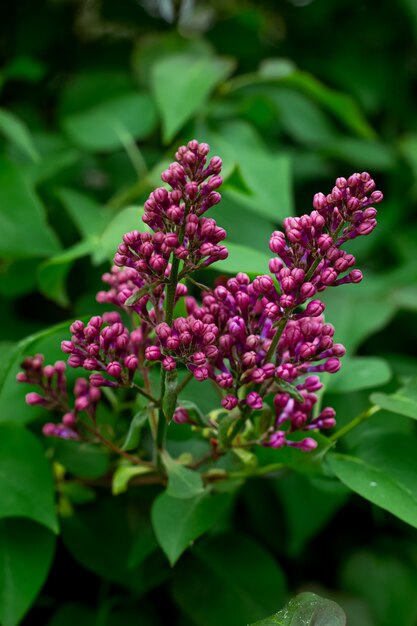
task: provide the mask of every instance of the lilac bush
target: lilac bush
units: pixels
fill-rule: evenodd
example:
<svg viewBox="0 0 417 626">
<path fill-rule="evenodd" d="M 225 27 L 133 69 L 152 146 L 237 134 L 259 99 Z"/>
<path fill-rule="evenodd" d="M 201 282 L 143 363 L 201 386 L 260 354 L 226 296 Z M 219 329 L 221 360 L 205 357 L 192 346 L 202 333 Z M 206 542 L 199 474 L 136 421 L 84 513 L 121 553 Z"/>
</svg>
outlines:
<svg viewBox="0 0 417 626">
<path fill-rule="evenodd" d="M 167 426 L 173 421 L 180 428 L 189 423 L 212 445 L 212 456 L 200 462 L 214 461 L 229 448 L 257 445 L 273 448 L 294 447 L 308 453 L 318 446 L 313 432 L 335 427 L 335 411 L 330 407 L 320 408 L 318 393 L 322 387 L 319 374 L 338 372 L 346 348 L 334 340 L 334 327 L 324 320 L 325 305 L 318 297 L 325 289 L 363 280 L 361 271 L 355 268 L 356 258 L 342 247 L 354 238 L 370 234 L 376 226 L 376 205 L 384 198 L 367 172 L 337 179 L 330 194 L 316 193 L 312 213 L 285 219 L 283 231 L 273 231 L 269 243 L 272 256 L 268 273 L 252 278 L 241 272 L 211 289 L 199 284 L 192 275 L 215 263 L 218 270 L 229 253 L 223 243 L 227 232 L 205 213 L 220 202 L 221 160 L 217 155 L 208 160 L 209 146 L 194 140 L 177 150 L 176 159 L 160 177 L 172 190 L 161 187 L 152 192 L 144 206 L 145 230 L 126 233 L 115 254 L 113 268 L 102 277 L 108 288 L 97 293 L 97 301 L 120 309 L 92 317 L 87 323 L 77 320 L 70 327 L 71 338 L 63 340 L 61 346 L 69 367 L 82 370 L 84 376 L 76 380 L 72 390 L 67 390 L 64 361 L 44 366 L 42 354 L 25 359 L 18 381 L 38 386 L 39 392 L 28 393 L 25 401 L 62 415 L 61 421 L 44 424 L 44 435 L 82 441 L 98 441 L 135 464 L 144 465 L 162 479 L 165 472 L 163 459 Z M 105 398 L 104 389 L 114 392 L 120 388 L 133 390 L 145 398 L 155 451 L 144 458 L 124 451 L 116 440 L 103 433 L 96 419 L 97 405 Z M 219 393 L 219 404 L 210 415 L 202 415 L 181 404 L 181 392 L 192 378 L 199 382 L 210 380 Z M 189 286 L 202 288 L 200 298 L 188 294 Z M 160 371 L 160 391 L 156 394 L 152 382 Z M 186 314 L 176 315 L 177 304 Z M 189 466 L 199 467 L 199 458 Z"/>
</svg>

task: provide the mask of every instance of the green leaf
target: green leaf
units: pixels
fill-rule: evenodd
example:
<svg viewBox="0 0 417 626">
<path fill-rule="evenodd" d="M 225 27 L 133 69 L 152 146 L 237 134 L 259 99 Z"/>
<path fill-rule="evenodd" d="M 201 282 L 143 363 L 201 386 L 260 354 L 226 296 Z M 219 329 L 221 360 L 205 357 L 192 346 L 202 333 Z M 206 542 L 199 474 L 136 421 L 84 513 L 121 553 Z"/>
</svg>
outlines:
<svg viewBox="0 0 417 626">
<path fill-rule="evenodd" d="M 277 480 L 271 481 L 271 486 L 277 494 L 283 505 L 288 539 L 285 543 L 289 555 L 293 557 L 301 555 L 309 541 L 322 531 L 340 508 L 346 502 L 349 492 L 345 486 L 336 481 L 331 481 L 327 479 L 311 479 L 301 474 L 292 473 Z"/>
<path fill-rule="evenodd" d="M 255 275 L 264 274 L 268 272 L 268 267 L 270 256 L 267 254 L 243 245 L 232 243 L 227 243 L 226 246 L 229 252 L 229 256 L 224 260 L 218 261 L 210 267 L 220 272 L 224 272 L 232 274 L 239 272 L 243 272 Z"/>
<path fill-rule="evenodd" d="M 307 72 L 297 71 L 282 79 L 281 83 L 298 89 L 310 97 L 322 107 L 330 112 L 341 122 L 358 136 L 367 139 L 375 139 L 375 133 L 355 101 L 351 96 L 332 89 L 326 86 L 313 76 Z"/>
<path fill-rule="evenodd" d="M 133 536 L 123 499 L 103 498 L 92 503 L 76 509 L 73 516 L 62 518 L 62 535 L 65 545 L 73 556 L 83 567 L 99 576 L 133 590 L 142 588 L 143 581 L 137 569 L 129 569 L 128 562 L 133 542 Z"/>
<path fill-rule="evenodd" d="M 55 547 L 55 536 L 44 528 L 33 522 L 23 519 L 2 519 L 0 523 L 0 621 L 3 626 L 17 626 L 35 600 L 45 581 L 52 563 Z"/>
<path fill-rule="evenodd" d="M 364 549 L 349 555 L 342 569 L 341 578 L 343 589 L 365 600 L 372 611 L 378 626 L 391 626 L 396 623 L 406 626 L 414 626 L 417 619 L 417 589 L 415 577 L 415 567 L 410 565 L 401 555 L 393 555 L 382 549 L 380 553 L 371 552 Z"/>
<path fill-rule="evenodd" d="M 53 441 L 54 451 L 54 460 L 64 466 L 66 470 L 72 474 L 81 478 L 92 479 L 102 477 L 108 472 L 110 464 L 110 460 L 108 451 L 94 444 L 83 442 L 78 442 L 57 439 Z"/>
<path fill-rule="evenodd" d="M 249 123 L 241 121 L 224 123 L 221 127 L 222 138 L 231 148 L 235 152 L 240 174 L 245 187 L 239 186 L 233 186 L 230 179 L 227 185 L 228 196 L 252 211 L 275 222 L 293 214 L 293 202 L 290 160 L 286 154 L 272 152 L 267 149 L 260 137 Z"/>
<path fill-rule="evenodd" d="M 216 626 L 222 624 L 229 626 L 241 626 L 249 621 L 258 619 L 272 611 L 284 601 L 285 581 L 283 573 L 278 563 L 261 545 L 246 535 L 234 533 L 215 537 L 198 544 L 189 557 L 183 559 L 175 573 L 173 591 L 175 600 L 196 626 Z"/>
<path fill-rule="evenodd" d="M 95 238 L 102 232 L 112 217 L 112 213 L 104 209 L 91 197 L 69 188 L 59 188 L 56 193 L 57 196 L 62 203 L 82 237 L 86 239 L 93 239 L 98 245 L 99 241 Z"/>
<path fill-rule="evenodd" d="M 129 451 L 137 448 L 139 444 L 141 431 L 143 427 L 146 423 L 149 417 L 149 413 L 147 409 L 143 409 L 134 415 L 130 424 L 129 429 L 124 442 L 122 446 L 122 450 Z"/>
<path fill-rule="evenodd" d="M 125 302 L 124 305 L 127 306 L 132 306 L 138 302 L 142 297 L 151 291 L 152 287 L 149 285 L 145 285 L 132 294 Z"/>
<path fill-rule="evenodd" d="M 112 480 L 112 495 L 118 495 L 128 490 L 128 484 L 131 478 L 148 473 L 152 470 L 146 466 L 132 465 L 128 465 L 120 464 L 116 469 L 113 475 Z"/>
<path fill-rule="evenodd" d="M 197 472 L 187 468 L 180 464 L 169 456 L 167 452 L 164 452 L 162 458 L 168 474 L 168 480 L 167 495 L 173 498 L 186 498 L 184 499 L 193 498 L 201 494 L 204 492 L 204 487 L 201 475 Z"/>
<path fill-rule="evenodd" d="M 329 143 L 336 142 L 337 134 L 328 119 L 319 107 L 307 97 L 303 94 L 291 89 L 283 87 L 281 88 L 270 89 L 268 93 L 275 103 L 277 107 L 279 115 L 279 122 L 290 136 L 300 143 L 312 146 L 321 146 Z"/>
<path fill-rule="evenodd" d="M 348 487 L 363 497 L 398 517 L 412 526 L 417 527 L 417 484 L 415 478 L 415 460 L 417 456 L 417 440 L 413 439 L 406 435 L 398 433 L 386 433 L 373 440 L 369 436 L 363 441 L 355 456 L 333 453 L 328 454 L 326 458 L 334 474 Z"/>
<path fill-rule="evenodd" d="M 142 139 L 152 133 L 156 125 L 156 113 L 151 98 L 145 93 L 129 93 L 114 98 L 84 111 L 70 115 L 63 120 L 63 126 L 65 131 L 75 144 L 86 151 L 112 151 L 124 146 L 126 136 L 136 139 Z"/>
<path fill-rule="evenodd" d="M 148 228 L 142 223 L 143 207 L 130 206 L 117 213 L 111 220 L 101 235 L 99 246 L 103 249 L 103 254 L 108 258 L 113 258 L 118 246 L 122 241 L 123 235 L 128 232 L 135 230 L 145 231 Z"/>
<path fill-rule="evenodd" d="M 58 526 L 54 504 L 54 488 L 50 466 L 46 460 L 42 448 L 37 440 L 32 434 L 20 427 L 8 424 L 0 424 L 0 491 L 3 495 L 0 501 L 0 517 L 27 517 L 45 526 L 54 532 L 58 532 Z"/>
<path fill-rule="evenodd" d="M 68 307 L 70 303 L 66 290 L 65 281 L 75 260 L 82 258 L 92 253 L 94 248 L 90 241 L 86 240 L 77 243 L 59 254 L 52 257 L 40 265 L 38 269 L 38 282 L 40 292 L 47 298 L 55 302 L 63 307 Z"/>
<path fill-rule="evenodd" d="M 178 386 L 177 373 L 176 369 L 166 372 L 165 373 L 165 393 L 163 399 L 162 406 L 163 412 L 169 424 L 172 419 L 177 405 L 178 391 Z"/>
<path fill-rule="evenodd" d="M 305 592 L 298 595 L 294 598 L 280 611 L 276 614 L 269 617 L 248 626 L 346 626 L 346 616 L 341 607 L 331 600 L 325 599 L 310 592 Z"/>
<path fill-rule="evenodd" d="M 375 393 L 370 396 L 370 400 L 375 404 L 388 411 L 416 419 L 417 419 L 417 377 L 408 384 L 394 393 L 389 395 L 382 393 Z"/>
<path fill-rule="evenodd" d="M 165 143 L 170 142 L 182 127 L 205 103 L 208 97 L 215 87 L 220 83 L 232 72 L 234 65 L 230 59 L 209 57 L 198 57 L 187 54 L 175 54 L 160 59 L 154 64 L 151 74 L 151 87 L 162 118 L 163 138 Z"/>
<path fill-rule="evenodd" d="M 388 363 L 383 359 L 375 357 L 344 357 L 342 361 L 342 368 L 335 374 L 329 377 L 326 387 L 326 391 L 333 393 L 343 393 L 372 388 L 385 384 L 391 379 L 392 373 Z"/>
<path fill-rule="evenodd" d="M 221 516 L 225 514 L 231 503 L 231 498 L 226 494 L 202 494 L 193 498 L 182 499 L 174 498 L 163 492 L 156 499 L 153 505 L 151 515 L 153 527 L 159 544 L 171 563 L 172 566 L 192 542 L 210 529 Z"/>
<path fill-rule="evenodd" d="M 334 319 L 337 324 L 335 337 L 337 341 L 343 343 L 351 353 L 368 337 L 385 327 L 393 316 L 396 310 L 396 305 L 387 299 L 387 285 L 379 284 L 368 272 L 362 283 L 354 285 L 346 285 L 342 298 L 337 288 L 329 289 L 320 297 L 326 304 L 326 321 L 331 323 Z"/>
<path fill-rule="evenodd" d="M 0 255 L 9 259 L 32 258 L 48 256 L 59 251 L 60 246 L 55 235 L 46 222 L 44 208 L 16 165 L 4 157 L 0 157 Z"/>
<path fill-rule="evenodd" d="M 28 129 L 24 123 L 12 113 L 4 109 L 0 108 L 0 131 L 11 143 L 15 145 L 28 157 L 33 161 L 38 161 L 40 158 Z"/>
</svg>

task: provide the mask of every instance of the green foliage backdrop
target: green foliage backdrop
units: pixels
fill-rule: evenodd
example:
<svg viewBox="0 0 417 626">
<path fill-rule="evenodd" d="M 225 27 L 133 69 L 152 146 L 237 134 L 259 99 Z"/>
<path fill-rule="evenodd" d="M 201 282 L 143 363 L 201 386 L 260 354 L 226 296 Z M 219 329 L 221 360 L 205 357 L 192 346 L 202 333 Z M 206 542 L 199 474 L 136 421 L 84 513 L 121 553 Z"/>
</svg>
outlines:
<svg viewBox="0 0 417 626">
<path fill-rule="evenodd" d="M 7 626 L 90 624 L 105 626 L 153 625 L 242 626 L 272 614 L 299 590 L 318 592 L 342 605 L 352 626 L 414 626 L 417 618 L 417 472 L 416 464 L 417 372 L 417 220 L 417 122 L 413 98 L 417 77 L 417 14 L 413 0 L 333 2 L 329 0 L 198 1 L 24 0 L 2 6 L 0 45 L 0 283 L 0 624 Z M 224 161 L 223 202 L 211 212 L 228 233 L 229 258 L 204 274 L 211 284 L 220 273 L 264 273 L 268 267 L 270 233 L 287 215 L 310 211 L 312 193 L 329 189 L 335 177 L 369 169 L 385 195 L 376 233 L 353 244 L 352 252 L 360 256 L 366 279 L 340 293 L 326 292 L 327 319 L 337 325 L 336 339 L 347 346 L 349 358 L 325 389 L 331 405 L 337 408 L 339 429 L 374 402 L 381 410 L 346 436 L 322 469 L 296 455 L 284 459 L 293 470 L 278 478 L 250 480 L 241 490 L 215 494 L 209 506 L 195 483 L 185 499 L 176 498 L 176 482 L 185 476 L 170 477 L 170 492 L 158 495 L 150 527 L 149 508 L 158 491 L 154 486 L 126 489 L 131 474 L 120 473 L 111 495 L 105 479 L 110 465 L 107 453 L 91 446 L 45 440 L 40 433 L 45 417 L 42 410 L 24 405 L 24 392 L 14 381 L 24 355 L 44 351 L 49 361 L 60 357 L 59 343 L 71 320 L 105 310 L 94 299 L 122 234 L 139 227 L 143 204 L 178 145 L 194 137 L 209 144 Z M 210 389 L 192 384 L 186 398 L 211 408 Z M 177 455 L 187 450 L 188 441 L 170 442 Z M 209 528 L 211 532 L 180 558 L 185 548 Z M 343 624 L 338 609 L 332 605 L 334 624 Z M 266 464 L 271 450 L 258 452 Z M 285 623 L 278 614 L 266 623 Z M 238 470 L 249 460 L 235 459 Z"/>
</svg>

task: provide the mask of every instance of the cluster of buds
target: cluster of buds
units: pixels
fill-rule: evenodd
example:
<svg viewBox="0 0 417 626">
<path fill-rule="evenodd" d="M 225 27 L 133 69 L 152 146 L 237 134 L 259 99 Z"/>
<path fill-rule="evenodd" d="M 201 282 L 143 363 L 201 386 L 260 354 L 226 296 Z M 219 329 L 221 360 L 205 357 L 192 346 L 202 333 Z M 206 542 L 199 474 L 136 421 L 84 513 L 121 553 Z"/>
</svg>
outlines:
<svg viewBox="0 0 417 626">
<path fill-rule="evenodd" d="M 62 424 L 45 426 L 45 434 L 78 438 L 77 413 L 84 410 L 93 421 L 100 393 L 98 387 L 131 387 L 138 367 L 144 375 L 151 362 L 159 361 L 164 376 L 182 363 L 198 381 L 213 379 L 222 395 L 222 406 L 228 410 L 237 409 L 243 422 L 255 411 L 264 409 L 275 414 L 259 441 L 270 447 L 294 446 L 306 451 L 315 448 L 316 442 L 310 437 L 294 441 L 293 433 L 333 427 L 336 421 L 333 409 L 326 407 L 315 417 L 313 412 L 321 385 L 317 372 L 338 372 L 345 348 L 333 340 L 334 328 L 323 319 L 324 304 L 314 296 L 330 286 L 359 282 L 363 278 L 360 270 L 354 268 L 356 258 L 342 249 L 343 244 L 358 236 L 370 234 L 376 224 L 376 209 L 372 206 L 384 198 L 368 173 L 354 174 L 347 179 L 339 177 L 330 194 L 316 193 L 311 214 L 285 219 L 283 232 L 273 231 L 269 245 L 275 257 L 270 260 L 269 269 L 275 278 L 265 274 L 251 280 L 246 274 L 240 273 L 203 294 L 201 305 L 192 297 L 185 297 L 187 316 L 173 319 L 174 305 L 180 297 L 187 296 L 187 288 L 180 282 L 192 273 L 227 257 L 227 249 L 222 245 L 227 233 L 212 219 L 205 216 L 206 210 L 220 202 L 221 159 L 215 156 L 208 161 L 209 145 L 194 140 L 177 150 L 176 159 L 160 177 L 171 189 L 157 188 L 145 202 L 143 219 L 148 232 L 133 231 L 125 234 L 114 258 L 115 266 L 102 277 L 110 290 L 98 292 L 97 300 L 137 314 L 141 325 L 131 331 L 123 324 L 118 312 L 93 317 L 86 325 L 78 320 L 71 325 L 72 340 L 62 342 L 62 350 L 69 355 L 68 364 L 91 372 L 89 380 L 80 379 L 75 383 L 75 410 L 68 410 L 63 362 L 45 368 L 39 355 L 25 361 L 19 380 L 38 385 L 43 393 L 28 394 L 27 402 L 64 412 Z M 171 416 L 176 424 L 193 423 L 186 409 L 175 404 L 177 396 L 172 392 L 173 404 Z M 162 408 L 169 388 L 164 384 L 160 401 Z"/>
<path fill-rule="evenodd" d="M 145 356 L 150 361 L 161 360 L 163 369 L 170 371 L 176 368 L 178 361 L 185 365 L 199 382 L 208 379 L 213 370 L 211 363 L 217 358 L 219 351 L 216 346 L 219 329 L 214 323 L 206 323 L 189 315 L 187 318 L 181 317 L 175 319 L 171 327 L 165 322 L 158 325 L 155 330 L 160 346 L 151 346 L 146 349 Z"/>
<path fill-rule="evenodd" d="M 27 357 L 22 364 L 23 371 L 17 374 L 18 382 L 28 383 L 39 387 L 41 393 L 33 392 L 26 394 L 26 403 L 33 406 L 40 406 L 47 410 L 63 413 L 60 423 L 47 422 L 43 427 L 43 433 L 47 436 L 53 436 L 65 439 L 79 440 L 81 438 L 78 425 L 79 421 L 78 417 L 80 412 L 85 412 L 90 420 L 94 421 L 97 407 L 101 395 L 100 390 L 92 386 L 85 378 L 78 378 L 75 382 L 73 390 L 74 400 L 74 408 L 70 408 L 68 403 L 67 382 L 65 374 L 66 366 L 63 361 L 58 361 L 53 365 L 43 365 L 44 359 L 43 355 L 38 354 L 33 357 Z"/>
<path fill-rule="evenodd" d="M 362 274 L 360 270 L 352 269 L 357 259 L 340 248 L 345 242 L 358 236 L 370 234 L 376 225 L 376 209 L 369 205 L 379 203 L 383 198 L 382 193 L 375 190 L 375 183 L 368 173 L 354 174 L 348 179 L 338 178 L 332 192 L 326 196 L 321 193 L 316 194 L 313 201 L 314 209 L 310 214 L 299 217 L 291 217 L 284 220 L 284 233 L 279 231 L 273 232 L 270 241 L 270 250 L 278 255 L 270 260 L 269 269 L 275 276 L 279 285 L 279 292 L 275 289 L 274 285 L 265 281 L 262 291 L 271 303 L 271 317 L 278 316 L 281 311 L 287 311 L 302 304 L 329 286 L 361 282 Z"/>
<path fill-rule="evenodd" d="M 139 365 L 139 353 L 143 349 L 144 337 L 140 328 L 130 332 L 122 322 L 118 312 L 106 313 L 102 316 L 93 316 L 86 326 L 81 320 L 75 321 L 70 328 L 72 339 L 61 342 L 61 348 L 64 353 L 69 354 L 68 365 L 75 368 L 82 367 L 89 372 L 96 371 L 105 373 L 114 380 L 107 379 L 101 373 L 91 374 L 90 383 L 95 387 L 107 386 L 111 387 L 128 386 L 132 383 L 136 371 Z"/>
</svg>

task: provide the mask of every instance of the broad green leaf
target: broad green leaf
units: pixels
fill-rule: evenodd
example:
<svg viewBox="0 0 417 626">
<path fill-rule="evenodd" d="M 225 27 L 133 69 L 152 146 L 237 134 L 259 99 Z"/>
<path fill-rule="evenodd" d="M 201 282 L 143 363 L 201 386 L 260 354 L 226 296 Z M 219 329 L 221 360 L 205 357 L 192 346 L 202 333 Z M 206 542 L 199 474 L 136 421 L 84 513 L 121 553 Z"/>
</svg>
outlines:
<svg viewBox="0 0 417 626">
<path fill-rule="evenodd" d="M 28 184 L 17 166 L 4 157 L 0 157 L 0 255 L 11 259 L 45 257 L 58 252 L 60 248 L 57 238 L 46 222 L 44 208 L 33 190 Z"/>
<path fill-rule="evenodd" d="M 400 555 L 389 554 L 386 550 L 382 550 L 378 553 L 368 551 L 364 549 L 349 555 L 342 568 L 341 577 L 342 588 L 366 601 L 376 619 L 377 626 L 391 626 L 396 623 L 406 626 L 414 626 L 417 619 L 417 585 L 415 575 L 415 569 Z"/>
<path fill-rule="evenodd" d="M 0 108 L 0 132 L 13 144 L 17 147 L 29 158 L 34 161 L 38 161 L 40 157 L 33 142 L 33 141 L 28 129 L 24 123 L 12 113 L 4 109 Z"/>
<path fill-rule="evenodd" d="M 52 563 L 55 547 L 55 536 L 43 527 L 31 521 L 24 519 L 2 519 L 0 523 L 0 621 L 3 626 L 17 626 L 20 622 L 34 601 L 45 581 Z"/>
<path fill-rule="evenodd" d="M 52 257 L 40 265 L 38 269 L 38 282 L 40 292 L 47 298 L 55 302 L 63 307 L 68 307 L 70 303 L 66 290 L 65 281 L 74 261 L 90 254 L 94 251 L 94 246 L 90 240 L 85 240 L 76 244 L 59 254 Z"/>
<path fill-rule="evenodd" d="M 298 595 L 294 598 L 281 610 L 276 614 L 269 617 L 248 626 L 346 626 L 346 616 L 342 608 L 332 601 L 321 597 L 311 592 L 305 592 Z"/>
<path fill-rule="evenodd" d="M 66 517 L 62 519 L 62 535 L 64 543 L 72 555 L 83 567 L 99 576 L 133 590 L 139 590 L 143 584 L 143 580 L 137 568 L 129 571 L 128 562 L 133 542 L 133 536 L 127 515 L 127 510 L 121 499 L 109 498 L 103 498 L 77 509 L 72 517 Z"/>
<path fill-rule="evenodd" d="M 249 621 L 256 620 L 271 612 L 284 601 L 285 587 L 284 575 L 278 563 L 261 545 L 246 535 L 235 533 L 219 536 L 202 542 L 196 546 L 191 555 L 182 560 L 175 574 L 173 591 L 175 600 L 196 626 L 216 626 L 223 624 L 230 626 L 241 626 Z"/>
<path fill-rule="evenodd" d="M 349 493 L 345 486 L 338 482 L 321 479 L 311 479 L 300 474 L 293 473 L 278 480 L 271 481 L 271 485 L 278 496 L 283 505 L 288 539 L 285 543 L 288 553 L 292 556 L 300 555 L 309 541 L 322 531 L 346 501 Z"/>
<path fill-rule="evenodd" d="M 252 126 L 242 121 L 234 121 L 223 124 L 221 128 L 222 138 L 232 148 L 235 153 L 242 181 L 244 181 L 244 188 L 234 185 L 230 179 L 227 185 L 228 196 L 252 211 L 275 222 L 280 221 L 293 213 L 293 205 L 291 171 L 290 159 L 286 154 L 270 152 Z"/>
<path fill-rule="evenodd" d="M 115 601 L 115 596 L 108 596 L 104 601 L 98 603 L 96 608 L 92 608 L 78 603 L 72 602 L 60 605 L 46 626 L 74 626 L 74 624 L 78 624 L 82 626 L 89 624 L 96 626 L 137 626 L 140 622 L 140 626 L 159 626 L 160 623 L 153 611 L 149 610 L 142 600 L 140 603 L 140 607 L 136 608 L 122 607 L 124 608 L 114 607 Z"/>
<path fill-rule="evenodd" d="M 323 146 L 336 141 L 337 135 L 335 130 L 323 111 L 313 102 L 302 93 L 284 87 L 280 88 L 271 89 L 268 93 L 273 100 L 277 107 L 279 115 L 279 123 L 290 136 L 301 144 L 313 146 Z"/>
<path fill-rule="evenodd" d="M 385 433 L 373 440 L 370 436 L 366 438 L 358 449 L 356 456 L 334 453 L 328 454 L 326 458 L 334 474 L 348 487 L 363 497 L 398 517 L 412 526 L 417 527 L 417 483 L 415 479 L 415 460 L 417 456 L 417 440 L 401 433 Z"/>
<path fill-rule="evenodd" d="M 75 144 L 82 149 L 89 151 L 113 151 L 125 145 L 126 137 L 132 137 L 136 139 L 142 139 L 152 133 L 156 125 L 156 112 L 151 98 L 145 93 L 129 93 L 105 102 L 85 111 L 72 114 L 63 120 L 63 126 L 65 131 Z"/>
<path fill-rule="evenodd" d="M 324 152 L 327 156 L 336 159 L 342 160 L 358 168 L 365 168 L 375 171 L 384 171 L 392 169 L 395 164 L 395 154 L 393 150 L 389 145 L 376 140 L 368 140 L 351 137 L 339 137 L 331 144 L 329 144 Z"/>
<path fill-rule="evenodd" d="M 112 217 L 111 212 L 104 209 L 92 198 L 84 194 L 69 188 L 61 188 L 57 190 L 56 194 L 64 206 L 81 235 L 86 239 L 91 238 L 98 244 L 98 239 L 96 239 L 102 232 Z"/>
<path fill-rule="evenodd" d="M 230 190 L 225 189 L 222 193 L 222 199 L 221 203 L 210 210 L 210 216 L 227 231 L 227 239 L 223 242 L 228 248 L 231 243 L 245 246 L 265 254 L 271 233 L 274 229 L 274 221 L 262 215 L 257 215 L 236 199 L 230 194 Z"/>
<path fill-rule="evenodd" d="M 141 430 L 146 423 L 149 417 L 149 412 L 147 409 L 143 409 L 134 415 L 130 424 L 129 429 L 122 447 L 123 450 L 128 451 L 132 450 L 138 447 L 140 439 Z"/>
<path fill-rule="evenodd" d="M 89 479 L 99 478 L 108 472 L 110 464 L 109 454 L 107 450 L 95 444 L 83 442 L 77 442 L 58 439 L 54 439 L 52 443 L 54 451 L 54 460 L 58 462 L 69 472 L 77 477 Z"/>
<path fill-rule="evenodd" d="M 221 516 L 225 514 L 231 503 L 231 498 L 226 494 L 202 494 L 193 498 L 174 498 L 163 492 L 156 499 L 153 505 L 151 515 L 153 527 L 159 544 L 171 563 L 172 566 L 192 542 L 211 528 Z"/>
<path fill-rule="evenodd" d="M 392 394 L 376 393 L 372 394 L 370 398 L 373 403 L 388 411 L 416 419 L 417 419 L 417 379 L 413 379 L 409 384 Z"/>
<path fill-rule="evenodd" d="M 326 391 L 333 393 L 343 393 L 372 388 L 377 387 L 386 383 L 391 379 L 392 373 L 388 363 L 383 359 L 375 357 L 364 357 L 344 357 L 342 360 L 342 368 L 335 374 L 329 377 L 326 386 Z"/>
<path fill-rule="evenodd" d="M 118 495 L 128 490 L 128 484 L 131 478 L 148 473 L 151 471 L 148 467 L 136 465 L 126 465 L 122 464 L 118 466 L 113 474 L 112 481 L 112 495 Z"/>
<path fill-rule="evenodd" d="M 130 206 L 117 213 L 108 224 L 101 236 L 99 245 L 108 259 L 113 257 L 117 250 L 117 246 L 121 243 L 124 234 L 131 231 L 136 230 L 144 231 L 148 229 L 142 221 L 143 207 L 135 206 Z"/>
<path fill-rule="evenodd" d="M 9 79 L 26 81 L 31 83 L 35 83 L 43 78 L 47 70 L 46 66 L 42 61 L 32 56 L 20 55 L 15 57 L 8 63 L 4 69 L 5 76 Z"/>
<path fill-rule="evenodd" d="M 45 526 L 54 532 L 58 532 L 58 526 L 54 504 L 54 487 L 52 477 L 51 468 L 44 455 L 43 449 L 35 437 L 23 428 L 9 424 L 0 424 L 0 490 L 2 497 L 0 501 L 0 517 L 27 517 Z"/>
<path fill-rule="evenodd" d="M 368 337 L 381 330 L 389 323 L 396 310 L 396 305 L 387 299 L 387 288 L 375 282 L 372 276 L 366 275 L 362 283 L 344 287 L 342 298 L 338 287 L 329 289 L 321 297 L 326 304 L 325 316 L 327 322 L 334 323 L 336 327 L 335 339 L 345 345 L 351 354 Z"/>
<path fill-rule="evenodd" d="M 310 97 L 322 107 L 331 113 L 350 130 L 360 137 L 367 139 L 375 139 L 375 133 L 355 101 L 350 95 L 331 89 L 322 83 L 312 75 L 306 72 L 297 71 L 282 79 L 282 83 L 298 89 Z"/>
<path fill-rule="evenodd" d="M 220 272 L 235 274 L 239 272 L 244 272 L 249 274 L 256 275 L 268 273 L 268 265 L 271 257 L 267 254 L 246 246 L 235 243 L 226 242 L 226 246 L 229 252 L 227 259 L 217 262 L 210 267 Z"/>
<path fill-rule="evenodd" d="M 151 87 L 162 118 L 163 134 L 164 143 L 170 142 L 182 127 L 204 104 L 210 94 L 218 84 L 222 82 L 233 70 L 233 62 L 229 59 L 205 56 L 198 57 L 187 54 L 175 54 L 163 58 L 154 63 L 151 74 Z"/>
<path fill-rule="evenodd" d="M 168 474 L 168 480 L 167 495 L 173 498 L 187 499 L 196 497 L 204 492 L 204 485 L 201 476 L 198 472 L 185 467 L 170 457 L 166 451 L 163 455 L 163 461 Z"/>
</svg>

